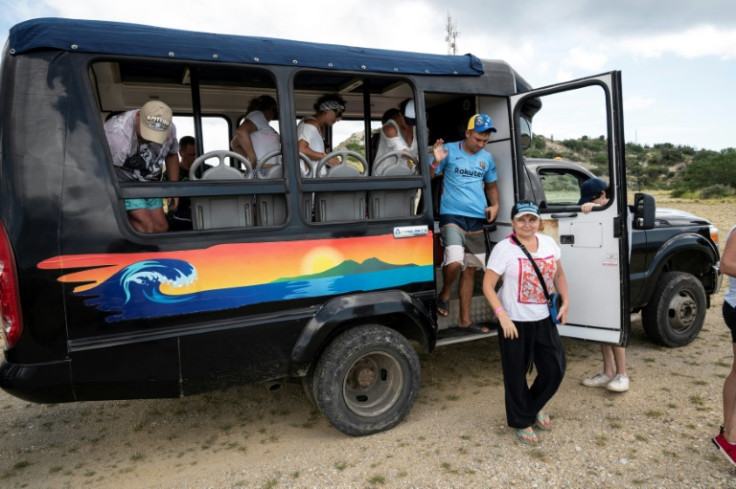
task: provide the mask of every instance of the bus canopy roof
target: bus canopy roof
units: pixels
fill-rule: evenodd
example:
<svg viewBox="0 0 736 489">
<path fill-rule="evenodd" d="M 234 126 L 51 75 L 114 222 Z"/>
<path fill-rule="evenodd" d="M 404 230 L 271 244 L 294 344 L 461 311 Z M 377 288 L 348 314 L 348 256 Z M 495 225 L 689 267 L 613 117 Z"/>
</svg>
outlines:
<svg viewBox="0 0 736 489">
<path fill-rule="evenodd" d="M 297 66 L 325 69 L 436 75 L 483 75 L 483 63 L 471 54 L 459 56 L 414 53 L 277 39 L 196 32 L 125 23 L 57 18 L 39 18 L 20 23 L 11 28 L 8 45 L 11 54 L 17 55 L 36 49 L 53 49 L 91 53 L 239 63 Z"/>
</svg>

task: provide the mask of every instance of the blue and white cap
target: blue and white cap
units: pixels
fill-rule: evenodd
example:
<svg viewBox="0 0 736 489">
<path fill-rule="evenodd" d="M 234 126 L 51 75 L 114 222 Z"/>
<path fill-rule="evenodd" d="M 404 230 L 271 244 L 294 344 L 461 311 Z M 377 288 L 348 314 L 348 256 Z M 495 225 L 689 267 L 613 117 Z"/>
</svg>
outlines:
<svg viewBox="0 0 736 489">
<path fill-rule="evenodd" d="M 511 219 L 520 216 L 527 214 L 533 215 L 539 218 L 539 209 L 538 205 L 533 202 L 529 201 L 520 201 L 515 204 L 512 208 L 511 213 Z"/>
</svg>

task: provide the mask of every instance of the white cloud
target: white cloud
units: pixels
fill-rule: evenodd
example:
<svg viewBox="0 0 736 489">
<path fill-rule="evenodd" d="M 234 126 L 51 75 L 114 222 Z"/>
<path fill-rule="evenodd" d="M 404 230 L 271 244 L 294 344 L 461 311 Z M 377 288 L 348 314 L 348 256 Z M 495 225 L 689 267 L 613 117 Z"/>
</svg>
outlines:
<svg viewBox="0 0 736 489">
<path fill-rule="evenodd" d="M 626 113 L 631 112 L 644 110 L 649 108 L 656 104 L 656 100 L 652 98 L 642 97 L 632 96 L 634 97 L 626 97 L 624 101 L 624 106 Z"/>
<path fill-rule="evenodd" d="M 369 8 L 351 1 L 336 2 L 329 0 L 273 0 L 262 2 L 235 2 L 216 0 L 195 0 L 183 3 L 170 1 L 128 0 L 124 3 L 94 2 L 87 0 L 44 0 L 44 12 L 54 11 L 61 17 L 137 23 L 177 29 L 250 36 L 281 38 L 294 40 L 442 54 L 446 52 L 444 37 L 445 14 L 440 14 L 426 2 L 419 0 L 402 1 L 374 0 Z"/>
<path fill-rule="evenodd" d="M 559 67 L 556 71 L 555 78 L 556 83 L 564 82 L 570 80 L 574 78 L 573 73 L 568 69 L 563 67 Z"/>
<path fill-rule="evenodd" d="M 589 73 L 596 73 L 600 71 L 607 61 L 607 56 L 601 53 L 588 50 L 581 47 L 575 47 L 569 50 L 569 54 L 565 61 L 565 65 L 572 68 L 582 70 Z"/>
<path fill-rule="evenodd" d="M 680 32 L 663 34 L 653 36 L 630 38 L 620 42 L 619 45 L 625 50 L 646 58 L 656 58 L 668 54 L 672 54 L 689 59 L 708 56 L 713 56 L 728 60 L 736 58 L 736 30 L 719 29 L 708 25 L 703 25 Z"/>
<path fill-rule="evenodd" d="M 707 0 L 705 6 L 689 0 L 622 0 L 612 3 L 568 1 L 553 3 L 537 0 L 512 3 L 495 0 L 470 0 L 457 5 L 437 0 L 373 0 L 369 3 L 352 0 L 268 0 L 260 2 L 232 2 L 221 0 L 191 0 L 187 2 L 138 0 L 114 3 L 85 0 L 0 0 L 3 13 L 0 22 L 5 37 L 12 24 L 36 17 L 62 17 L 138 23 L 178 29 L 237 35 L 270 37 L 408 51 L 446 54 L 445 23 L 449 13 L 459 28 L 458 54 L 472 53 L 481 58 L 506 60 L 529 84 L 539 87 L 612 70 L 621 70 L 624 75 L 624 94 L 640 94 L 636 97 L 626 97 L 627 127 L 636 127 L 647 142 L 663 140 L 714 148 L 733 146 L 729 117 L 736 109 L 736 98 L 729 96 L 736 80 L 736 6 L 732 0 Z M 681 117 L 663 112 L 674 106 L 685 116 Z M 700 120 L 701 131 L 693 131 L 691 121 Z M 664 125 L 686 128 L 680 132 Z"/>
</svg>

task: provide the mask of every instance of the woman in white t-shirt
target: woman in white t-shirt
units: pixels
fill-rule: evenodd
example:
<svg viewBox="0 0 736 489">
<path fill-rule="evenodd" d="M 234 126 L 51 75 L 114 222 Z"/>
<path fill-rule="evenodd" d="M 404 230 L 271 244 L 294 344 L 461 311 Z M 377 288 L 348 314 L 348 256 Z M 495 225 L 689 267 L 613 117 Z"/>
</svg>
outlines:
<svg viewBox="0 0 736 489">
<path fill-rule="evenodd" d="M 315 177 L 315 170 L 320 160 L 325 157 L 328 151 L 325 145 L 326 130 L 340 120 L 345 110 L 345 101 L 338 94 L 328 94 L 319 98 L 314 106 L 316 113 L 312 116 L 305 117 L 297 126 L 299 152 L 307 156 L 310 161 L 310 169 L 306 170 L 302 161 L 302 174 L 306 176 Z M 327 163 L 332 166 L 342 163 L 338 158 L 331 158 Z"/>
<path fill-rule="evenodd" d="M 565 353 L 557 328 L 550 316 L 546 298 L 536 272 L 523 250 L 512 239 L 513 235 L 528 250 L 544 277 L 547 290 L 551 294 L 553 290 L 560 294 L 562 301 L 558 316 L 562 323 L 566 322 L 568 307 L 568 290 L 565 275 L 559 260 L 561 253 L 559 246 L 551 237 L 539 233 L 541 222 L 537 204 L 527 201 L 515 203 L 511 213 L 511 222 L 514 233 L 494 246 L 488 261 L 483 283 L 484 294 L 499 321 L 502 332 L 498 334 L 504 380 L 507 424 L 516 430 L 516 435 L 523 444 L 535 444 L 539 441 L 533 429 L 548 430 L 552 422 L 543 409 L 556 392 L 562 381 L 566 367 Z M 530 388 L 527 382 L 526 374 L 531 371 L 532 364 L 536 367 L 537 375 Z M 494 287 L 502 276 L 503 283 L 497 295 Z"/>
</svg>

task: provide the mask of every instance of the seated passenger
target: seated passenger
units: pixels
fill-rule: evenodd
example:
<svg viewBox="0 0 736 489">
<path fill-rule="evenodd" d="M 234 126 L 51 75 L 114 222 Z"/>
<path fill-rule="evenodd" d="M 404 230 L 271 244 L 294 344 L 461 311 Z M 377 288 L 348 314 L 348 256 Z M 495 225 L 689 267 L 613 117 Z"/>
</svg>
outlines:
<svg viewBox="0 0 736 489">
<path fill-rule="evenodd" d="M 314 173 L 320 160 L 326 156 L 329 148 L 325 146 L 326 129 L 340 120 L 345 110 L 345 101 L 337 94 L 329 94 L 319 98 L 314 106 L 316 113 L 312 116 L 305 117 L 297 126 L 299 152 L 307 156 L 311 162 L 311 169 L 306 169 L 301 161 L 302 176 L 316 177 Z M 338 158 L 331 158 L 328 163 L 331 167 L 341 163 Z M 325 167 L 321 173 L 323 177 L 327 172 Z"/>
<path fill-rule="evenodd" d="M 272 120 L 276 120 L 278 116 L 278 108 L 276 100 L 269 96 L 263 95 L 252 99 L 248 106 L 246 117 L 237 129 L 236 134 L 230 144 L 233 151 L 246 157 L 252 164 L 254 168 L 262 157 L 281 149 L 280 137 L 277 131 L 268 123 Z M 281 163 L 281 157 L 279 156 L 270 160 L 263 168 L 269 168 Z"/>
<path fill-rule="evenodd" d="M 191 199 L 188 197 L 181 197 L 176 207 L 170 206 L 168 208 L 167 218 L 169 225 L 170 231 L 183 231 L 193 229 L 191 215 Z M 179 141 L 179 172 L 178 181 L 189 181 L 189 169 L 196 158 L 196 139 L 192 136 L 183 136 Z M 170 180 L 168 173 L 165 170 L 162 179 L 165 181 Z"/>
<path fill-rule="evenodd" d="M 372 165 L 375 160 L 376 154 L 378 147 L 379 140 L 382 133 L 382 126 L 381 129 L 372 131 L 370 142 L 371 153 L 372 157 L 371 156 L 370 164 Z M 390 108 L 384 112 L 381 118 L 381 125 L 384 125 L 397 114 L 399 113 L 399 109 L 395 108 Z"/>
<path fill-rule="evenodd" d="M 414 99 L 406 99 L 400 104 L 399 111 L 386 121 L 381 129 L 376 155 L 374 161 L 378 161 L 381 156 L 393 151 L 404 151 L 415 156 L 418 154 L 418 148 L 416 136 L 416 117 Z M 389 165 L 396 164 L 396 158 L 388 158 L 372 169 L 372 175 L 378 174 Z M 415 164 L 407 159 L 407 164 L 413 168 Z"/>
<path fill-rule="evenodd" d="M 118 179 L 122 182 L 155 182 L 161 179 L 162 169 L 165 165 L 171 181 L 177 181 L 179 174 L 178 142 L 176 138 L 176 130 L 172 120 L 172 111 L 169 106 L 159 100 L 151 100 L 138 109 L 128 111 L 112 117 L 103 124 Z M 125 207 L 132 227 L 142 233 L 166 232 L 169 226 L 163 208 L 162 198 L 147 198 L 145 199 L 125 199 Z M 177 208 L 178 198 L 173 198 L 170 206 Z"/>
</svg>

